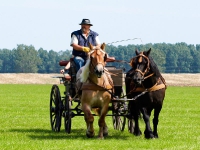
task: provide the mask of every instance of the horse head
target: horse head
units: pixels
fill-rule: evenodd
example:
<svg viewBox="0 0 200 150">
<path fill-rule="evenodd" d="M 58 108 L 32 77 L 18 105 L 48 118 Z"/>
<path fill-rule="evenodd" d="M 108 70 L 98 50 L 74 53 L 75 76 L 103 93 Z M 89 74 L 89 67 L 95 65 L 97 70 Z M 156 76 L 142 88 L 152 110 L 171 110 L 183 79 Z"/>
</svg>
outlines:
<svg viewBox="0 0 200 150">
<path fill-rule="evenodd" d="M 106 64 L 106 61 L 107 55 L 105 51 L 105 43 L 103 43 L 100 48 L 96 49 L 93 50 L 93 45 L 90 44 L 90 48 L 91 50 L 88 54 L 88 56 L 90 60 L 90 72 L 96 74 L 98 78 L 102 78 L 101 77 L 104 73 L 104 68 Z"/>
<path fill-rule="evenodd" d="M 141 85 L 144 80 L 146 74 L 149 72 L 150 68 L 150 64 L 149 55 L 151 51 L 151 47 L 148 51 L 140 52 L 138 52 L 137 48 L 135 52 L 136 53 L 136 57 L 132 58 L 130 64 L 132 67 L 134 71 L 133 73 L 133 77 L 132 78 L 135 84 L 140 85 Z"/>
</svg>

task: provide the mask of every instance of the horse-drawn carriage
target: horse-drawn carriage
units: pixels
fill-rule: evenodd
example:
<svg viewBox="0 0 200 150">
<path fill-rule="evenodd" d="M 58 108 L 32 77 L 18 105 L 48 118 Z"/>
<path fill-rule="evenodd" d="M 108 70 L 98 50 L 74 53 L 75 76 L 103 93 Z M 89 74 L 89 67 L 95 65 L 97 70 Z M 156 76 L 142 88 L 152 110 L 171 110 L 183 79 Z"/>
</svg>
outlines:
<svg viewBox="0 0 200 150">
<path fill-rule="evenodd" d="M 140 91 L 136 91 L 134 97 L 127 98 L 126 95 L 127 94 L 124 89 L 124 78 L 125 80 L 123 69 L 118 69 L 114 67 L 105 67 L 106 62 L 113 62 L 116 60 L 113 58 L 108 58 L 106 53 L 102 50 L 103 48 L 99 50 L 94 50 L 89 53 L 89 57 L 90 61 L 86 63 L 85 68 L 88 67 L 85 72 L 87 75 L 86 80 L 89 84 L 83 85 L 81 81 L 78 85 L 76 80 L 79 80 L 74 62 L 72 57 L 69 61 L 60 61 L 59 64 L 60 66 L 64 66 L 68 65 L 67 73 L 62 76 L 55 77 L 60 79 L 60 83 L 64 83 L 65 89 L 64 96 L 61 95 L 58 85 L 53 85 L 51 90 L 50 97 L 50 122 L 52 130 L 58 132 L 60 131 L 62 118 L 64 118 L 64 125 L 66 133 L 71 133 L 71 128 L 72 118 L 76 116 L 84 116 L 87 125 L 87 129 L 86 134 L 89 138 L 94 136 L 93 121 L 93 116 L 98 114 L 100 117 L 99 122 L 99 137 L 102 138 L 107 135 L 107 127 L 105 121 L 105 116 L 112 116 L 113 123 L 114 129 L 123 131 L 125 127 L 126 121 L 130 107 L 128 105 L 129 101 L 133 101 L 148 92 L 148 89 L 144 88 L 146 90 Z M 141 131 L 135 131 L 135 128 L 133 118 L 128 118 L 128 131 L 136 135 Z M 109 86 L 102 86 L 98 85 L 96 81 L 100 80 L 105 74 L 105 76 Z M 94 97 L 98 97 L 99 101 L 95 104 L 94 103 L 85 99 L 91 99 Z M 90 107 L 97 111 L 95 113 L 91 113 L 91 109 L 87 107 Z M 80 74 L 84 74 L 83 69 Z M 89 74 L 93 74 L 93 79 Z M 105 103 L 104 100 L 105 99 L 109 104 Z M 133 90 L 128 92 L 132 94 Z M 101 106 L 101 110 L 97 109 Z M 103 85 L 106 82 L 106 81 L 103 81 Z M 110 111 L 111 114 L 106 112 Z M 98 76 L 94 79 L 94 76 Z M 90 85 L 93 88 L 89 88 Z M 105 88 L 110 87 L 112 88 Z M 157 134 L 157 127 L 156 132 Z M 76 86 L 79 85 L 79 87 Z"/>
</svg>

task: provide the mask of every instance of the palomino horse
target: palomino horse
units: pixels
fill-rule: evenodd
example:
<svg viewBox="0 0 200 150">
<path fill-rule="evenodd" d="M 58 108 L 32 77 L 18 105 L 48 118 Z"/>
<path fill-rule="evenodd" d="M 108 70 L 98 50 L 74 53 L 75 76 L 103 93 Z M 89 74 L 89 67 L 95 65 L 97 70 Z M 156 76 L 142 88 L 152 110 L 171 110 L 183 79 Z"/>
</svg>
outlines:
<svg viewBox="0 0 200 150">
<path fill-rule="evenodd" d="M 77 73 L 77 88 L 80 87 L 81 82 L 82 84 L 82 88 L 81 86 L 82 94 L 80 95 L 81 103 L 81 108 L 84 113 L 84 117 L 86 122 L 87 128 L 86 133 L 87 137 L 93 137 L 95 133 L 94 132 L 93 124 L 94 118 L 92 112 L 91 114 L 91 109 L 95 108 L 95 109 L 99 116 L 98 124 L 99 126 L 99 132 L 98 137 L 101 139 L 108 135 L 107 124 L 106 126 L 105 119 L 106 115 L 108 111 L 109 104 L 111 100 L 111 94 L 113 87 L 113 82 L 110 76 L 105 67 L 105 66 L 107 55 L 105 51 L 104 52 L 105 44 L 102 44 L 100 49 L 92 50 L 92 45 L 89 46 L 91 50 L 88 54 L 88 58 L 86 63 L 85 66 L 80 69 Z"/>
<path fill-rule="evenodd" d="M 146 125 L 146 128 L 144 132 L 145 136 L 145 138 L 158 138 L 157 128 L 158 122 L 159 114 L 162 108 L 163 102 L 165 95 L 166 86 L 164 78 L 161 75 L 157 67 L 152 58 L 152 57 L 148 56 L 150 55 L 151 48 L 147 51 L 141 52 L 139 53 L 136 49 L 136 57 L 132 58 L 130 64 L 132 67 L 132 69 L 128 71 L 126 78 L 126 87 L 127 97 L 129 98 L 133 98 L 139 94 L 144 94 L 135 100 L 129 102 L 130 115 L 133 120 L 134 118 L 135 124 L 133 134 L 137 136 L 141 135 L 141 133 L 138 122 L 139 112 L 141 112 Z M 153 109 L 154 109 L 153 128 L 153 132 L 150 126 L 150 116 Z"/>
</svg>

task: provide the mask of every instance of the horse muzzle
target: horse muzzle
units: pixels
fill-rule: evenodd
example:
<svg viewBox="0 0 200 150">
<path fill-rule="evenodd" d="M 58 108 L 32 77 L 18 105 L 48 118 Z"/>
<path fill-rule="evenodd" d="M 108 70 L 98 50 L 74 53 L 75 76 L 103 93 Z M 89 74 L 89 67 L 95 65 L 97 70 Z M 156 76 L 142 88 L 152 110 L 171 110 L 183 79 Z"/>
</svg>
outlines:
<svg viewBox="0 0 200 150">
<path fill-rule="evenodd" d="M 96 66 L 94 71 L 98 78 L 102 78 L 101 77 L 104 73 L 104 68 L 98 65 Z"/>
<path fill-rule="evenodd" d="M 100 77 L 101 79 L 101 77 L 104 73 L 104 71 L 100 71 L 96 70 L 95 73 L 99 79 Z"/>
<path fill-rule="evenodd" d="M 141 85 L 144 80 L 144 79 L 145 78 L 141 77 L 136 76 L 136 78 L 134 75 L 133 80 L 136 85 Z"/>
</svg>

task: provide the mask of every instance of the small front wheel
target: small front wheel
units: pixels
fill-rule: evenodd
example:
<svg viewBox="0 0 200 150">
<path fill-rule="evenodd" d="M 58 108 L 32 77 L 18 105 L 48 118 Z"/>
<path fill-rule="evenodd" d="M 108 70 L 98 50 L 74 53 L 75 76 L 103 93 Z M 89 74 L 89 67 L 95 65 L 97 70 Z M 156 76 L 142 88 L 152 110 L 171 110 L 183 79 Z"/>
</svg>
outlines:
<svg viewBox="0 0 200 150">
<path fill-rule="evenodd" d="M 120 110 L 121 107 L 120 107 L 122 104 L 118 102 L 113 102 L 112 107 L 113 105 L 112 110 L 112 115 L 113 125 L 114 129 L 122 131 L 124 131 L 126 121 L 126 117 L 122 115 L 121 111 Z"/>
<path fill-rule="evenodd" d="M 66 134 L 67 132 L 69 134 L 71 131 L 71 116 L 72 118 L 71 113 L 71 101 L 69 99 L 69 95 L 67 94 L 65 98 L 64 111 L 64 122 Z"/>
<path fill-rule="evenodd" d="M 126 102 L 120 101 L 122 102 L 116 101 L 115 103 L 113 99 L 112 106 L 112 117 L 114 129 L 122 131 L 124 131 L 125 126 L 126 122 L 126 118 L 125 115 L 127 111 L 127 106 Z M 116 93 L 116 96 L 121 97 L 121 96 L 124 97 L 124 93 L 123 88 L 118 89 L 120 88 L 116 89 L 120 92 L 122 93 L 117 95 Z"/>
</svg>

